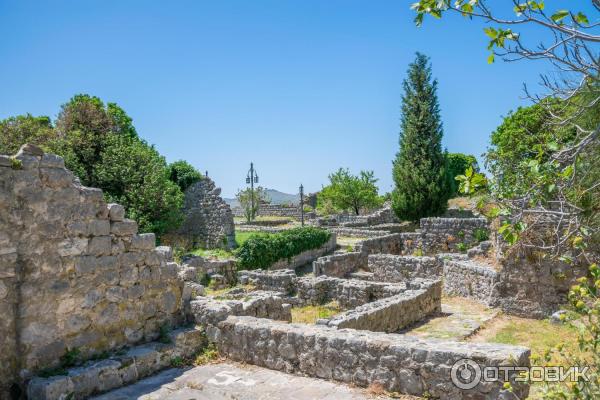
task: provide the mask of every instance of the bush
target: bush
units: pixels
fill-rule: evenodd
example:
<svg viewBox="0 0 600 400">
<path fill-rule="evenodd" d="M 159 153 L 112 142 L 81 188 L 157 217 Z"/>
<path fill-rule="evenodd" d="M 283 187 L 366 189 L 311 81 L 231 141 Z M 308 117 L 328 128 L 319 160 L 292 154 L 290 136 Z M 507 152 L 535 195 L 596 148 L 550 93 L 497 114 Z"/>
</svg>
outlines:
<svg viewBox="0 0 600 400">
<path fill-rule="evenodd" d="M 330 233 L 325 230 L 311 227 L 305 227 L 303 228 L 297 228 L 272 234 L 262 233 L 254 235 L 247 239 L 239 248 L 236 252 L 238 259 L 238 265 L 243 269 L 266 269 L 276 262 L 283 259 L 288 259 L 304 251 L 317 248 L 321 246 L 328 241 L 330 237 Z"/>
</svg>

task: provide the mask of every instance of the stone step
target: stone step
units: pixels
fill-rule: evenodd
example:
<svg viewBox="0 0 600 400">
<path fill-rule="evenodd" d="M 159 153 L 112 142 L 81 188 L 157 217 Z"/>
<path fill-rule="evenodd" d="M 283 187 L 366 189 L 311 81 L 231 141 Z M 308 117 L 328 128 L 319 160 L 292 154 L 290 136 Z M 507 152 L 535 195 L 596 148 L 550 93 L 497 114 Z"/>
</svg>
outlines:
<svg viewBox="0 0 600 400">
<path fill-rule="evenodd" d="M 68 369 L 66 375 L 59 375 L 48 377 L 36 377 L 30 380 L 27 386 L 27 392 L 28 398 L 37 400 L 82 399 L 130 384 L 171 366 L 178 361 L 192 356 L 205 347 L 207 343 L 203 330 L 194 327 L 176 329 L 168 334 L 169 343 L 152 342 L 131 348 L 122 355 L 117 355 L 101 360 L 88 361 L 81 366 Z"/>
</svg>

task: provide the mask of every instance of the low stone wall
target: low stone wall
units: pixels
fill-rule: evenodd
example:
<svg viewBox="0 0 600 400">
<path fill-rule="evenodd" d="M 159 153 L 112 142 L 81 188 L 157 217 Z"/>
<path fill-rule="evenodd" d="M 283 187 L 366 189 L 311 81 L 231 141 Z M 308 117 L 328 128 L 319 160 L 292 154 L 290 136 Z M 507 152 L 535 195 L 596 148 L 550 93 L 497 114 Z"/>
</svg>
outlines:
<svg viewBox="0 0 600 400">
<path fill-rule="evenodd" d="M 367 256 L 361 252 L 354 251 L 356 252 L 339 253 L 319 258 L 313 262 L 313 273 L 315 276 L 319 276 L 323 275 L 342 278 L 346 276 L 350 273 L 366 267 L 367 261 Z"/>
<path fill-rule="evenodd" d="M 498 273 L 492 269 L 477 265 L 469 261 L 457 261 L 449 260 L 444 262 L 443 270 L 444 276 L 444 290 L 446 294 L 453 296 L 458 296 L 470 298 L 480 301 L 487 305 L 492 305 L 497 302 L 500 277 Z"/>
<path fill-rule="evenodd" d="M 198 297 L 194 300 L 190 302 L 191 310 L 195 322 L 205 327 L 210 326 L 215 326 L 221 321 L 232 315 L 239 316 L 250 316 L 260 318 L 266 318 L 285 321 L 291 321 L 291 306 L 285 299 L 275 292 L 258 291 L 249 293 L 246 299 L 242 300 L 231 300 L 223 299 L 221 300 L 210 297 Z"/>
<path fill-rule="evenodd" d="M 296 282 L 298 278 L 294 271 L 290 269 L 268 271 L 260 270 L 261 269 L 248 271 L 244 270 L 238 272 L 238 281 L 242 284 L 250 284 L 260 290 L 275 291 L 285 293 L 291 295 L 295 293 L 297 289 Z"/>
<path fill-rule="evenodd" d="M 402 254 L 402 234 L 389 234 L 381 237 L 373 238 L 368 239 L 361 242 L 356 246 L 356 250 L 368 255 L 373 254 L 379 253 L 386 254 Z"/>
<path fill-rule="evenodd" d="M 193 356 L 199 351 L 206 346 L 207 342 L 203 331 L 195 328 L 185 328 L 173 331 L 168 334 L 169 343 L 163 343 L 155 342 L 133 348 L 121 355 L 115 355 L 103 360 L 90 361 L 81 366 L 68 370 L 68 375 L 59 375 L 47 378 L 36 377 L 29 382 L 27 389 L 27 397 L 32 400 L 43 400 L 86 399 L 93 395 L 102 393 L 112 389 L 127 385 L 161 370 L 170 367 L 176 358 L 184 359 Z"/>
<path fill-rule="evenodd" d="M 0 366 L 0 393 L 6 393 L 11 384 L 19 384 L 40 369 L 57 365 L 61 357 L 70 349 L 77 348 L 84 359 L 104 351 L 155 339 L 163 325 L 175 325 L 183 320 L 183 284 L 177 277 L 177 265 L 164 258 L 164 251 L 155 249 L 155 234 L 138 234 L 136 221 L 126 219 L 123 207 L 116 204 L 106 204 L 101 190 L 82 186 L 77 178 L 65 168 L 61 157 L 43 153 L 38 147 L 25 145 L 13 159 L 0 155 Z"/>
<path fill-rule="evenodd" d="M 422 218 L 420 221 L 420 228 L 422 233 L 421 242 L 421 247 L 424 253 L 429 254 L 433 254 L 437 252 L 452 251 L 457 251 L 457 245 L 462 242 L 467 248 L 477 243 L 475 235 L 475 231 L 479 229 L 484 230 L 488 230 L 488 224 L 486 218 Z"/>
<path fill-rule="evenodd" d="M 204 275 L 212 276 L 214 275 L 218 275 L 222 276 L 225 282 L 230 285 L 233 285 L 237 283 L 237 265 L 235 259 L 228 259 L 224 260 L 210 259 L 199 256 L 185 257 L 182 262 L 182 269 L 184 273 L 185 280 L 194 281 L 200 283 L 200 281 Z"/>
<path fill-rule="evenodd" d="M 335 232 L 339 238 L 341 236 L 351 237 L 368 238 L 385 236 L 391 233 L 384 230 L 375 230 L 355 228 L 341 227 L 333 227 L 327 229 L 331 232 Z"/>
<path fill-rule="evenodd" d="M 495 344 L 451 342 L 436 340 L 426 340 L 412 336 L 345 329 L 339 330 L 317 325 L 307 325 L 289 324 L 248 317 L 231 317 L 208 329 L 209 338 L 216 342 L 220 353 L 235 360 L 289 373 L 297 373 L 312 377 L 339 381 L 363 387 L 376 384 L 388 391 L 420 396 L 427 395 L 445 400 L 468 399 L 495 400 L 501 398 L 527 398 L 529 385 L 511 380 L 513 394 L 503 390 L 503 381 L 480 383 L 472 389 L 465 391 L 458 389 L 451 381 L 451 368 L 454 363 L 465 358 L 474 359 L 481 366 L 515 365 L 520 366 L 529 366 L 530 351 L 524 347 Z"/>
<path fill-rule="evenodd" d="M 396 332 L 421 320 L 432 313 L 441 312 L 441 280 L 433 282 L 423 289 L 413 290 L 408 290 L 400 294 L 385 298 L 362 305 L 332 318 L 326 325 L 340 329 L 347 328 L 380 332 Z"/>
<path fill-rule="evenodd" d="M 313 264 L 313 272 L 315 276 L 326 275 L 330 276 L 343 277 L 360 269 L 366 269 L 368 255 L 377 253 L 392 254 L 402 254 L 403 234 L 389 234 L 383 236 L 371 238 L 360 242 L 355 248 L 354 252 L 336 254 L 316 260 Z"/>
<path fill-rule="evenodd" d="M 389 282 L 401 282 L 417 278 L 428 278 L 441 277 L 443 272 L 443 262 L 435 257 L 429 257 L 403 256 L 383 254 L 374 254 L 368 256 L 368 270 L 373 273 L 372 279 L 376 281 Z"/>
<path fill-rule="evenodd" d="M 301 210 L 299 206 L 290 206 L 271 204 L 261 204 L 256 215 L 259 216 L 266 216 L 289 217 L 300 220 L 301 216 Z M 244 217 L 245 215 L 243 209 L 239 207 L 235 207 L 232 209 L 234 216 L 239 217 Z"/>
<path fill-rule="evenodd" d="M 192 248 L 235 248 L 235 230 L 232 212 L 229 205 L 220 197 L 221 189 L 216 187 L 214 182 L 209 177 L 204 177 L 186 189 L 183 206 L 184 220 L 178 231 L 163 235 L 162 242 L 166 244 L 180 246 L 187 249 Z"/>
<path fill-rule="evenodd" d="M 279 269 L 294 269 L 307 264 L 311 263 L 323 255 L 333 252 L 337 248 L 336 234 L 331 232 L 329 240 L 325 244 L 318 248 L 305 251 L 295 256 L 288 260 L 287 259 L 279 260 L 268 268 L 274 270 Z"/>
<path fill-rule="evenodd" d="M 296 282 L 296 289 L 297 297 L 302 303 L 316 305 L 326 303 L 335 299 L 342 308 L 349 309 L 374 301 L 403 293 L 408 290 L 416 290 L 428 287 L 431 283 L 430 281 L 416 279 L 410 282 L 396 283 L 373 282 L 369 281 L 350 279 L 344 279 L 322 276 L 317 278 L 311 277 L 298 278 Z"/>
</svg>

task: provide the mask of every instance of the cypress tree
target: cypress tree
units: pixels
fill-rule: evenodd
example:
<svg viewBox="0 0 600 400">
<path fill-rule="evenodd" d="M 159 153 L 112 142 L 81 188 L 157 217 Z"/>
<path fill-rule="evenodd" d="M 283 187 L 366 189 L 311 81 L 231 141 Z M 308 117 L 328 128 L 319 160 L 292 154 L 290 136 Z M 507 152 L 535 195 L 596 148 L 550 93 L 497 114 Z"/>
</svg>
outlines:
<svg viewBox="0 0 600 400">
<path fill-rule="evenodd" d="M 427 56 L 417 52 L 414 62 L 410 64 L 407 77 L 403 83 L 403 87 L 401 128 L 399 138 L 400 149 L 393 163 L 393 176 L 395 187 L 392 196 L 392 207 L 398 217 L 402 220 L 417 221 L 423 217 L 439 215 L 445 211 L 451 194 L 451 183 L 447 168 L 447 161 L 441 145 L 443 131 L 437 96 L 437 80 L 432 79 L 431 67 Z"/>
</svg>

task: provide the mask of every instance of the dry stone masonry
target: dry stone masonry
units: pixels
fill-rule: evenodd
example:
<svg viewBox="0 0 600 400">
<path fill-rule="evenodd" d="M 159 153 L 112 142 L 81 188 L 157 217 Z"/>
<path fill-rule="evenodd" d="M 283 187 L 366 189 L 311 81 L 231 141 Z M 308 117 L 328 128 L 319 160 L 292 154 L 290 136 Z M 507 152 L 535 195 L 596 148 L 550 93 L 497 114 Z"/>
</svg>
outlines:
<svg viewBox="0 0 600 400">
<path fill-rule="evenodd" d="M 124 218 L 124 208 L 115 204 L 106 204 L 101 190 L 85 187 L 66 169 L 60 157 L 45 153 L 33 146 L 25 145 L 15 157 L 0 156 L 0 363 L 0 387 L 4 394 L 11 385 L 21 382 L 40 369 L 57 365 L 61 357 L 71 349 L 78 349 L 83 357 L 156 338 L 162 325 L 175 325 L 182 321 L 182 284 L 177 275 L 177 265 L 166 259 L 164 251 L 155 248 L 155 234 L 138 234 L 136 222 Z"/>
<path fill-rule="evenodd" d="M 319 325 L 312 326 L 281 323 L 266 319 L 230 316 L 215 327 L 208 328 L 209 338 L 217 343 L 220 352 L 235 360 L 290 373 L 298 373 L 308 376 L 345 382 L 364 387 L 374 384 L 381 385 L 385 390 L 421 396 L 427 394 L 431 397 L 450 400 L 461 399 L 479 399 L 490 400 L 503 399 L 526 398 L 528 393 L 528 385 L 512 380 L 513 393 L 505 391 L 501 381 L 483 382 L 468 391 L 462 391 L 450 382 L 451 367 L 456 361 L 466 358 L 476 359 L 482 366 L 505 365 L 529 366 L 529 350 L 518 346 L 425 340 L 410 336 L 349 329 L 335 329 Z"/>
<path fill-rule="evenodd" d="M 209 249 L 214 248 L 235 248 L 235 231 L 233 215 L 229 205 L 220 197 L 221 189 L 216 187 L 214 182 L 209 177 L 204 177 L 186 189 L 184 201 L 183 210 L 185 216 L 182 225 L 176 233 L 166 235 L 164 239 L 166 243 L 179 245 L 185 248 L 195 248 L 200 247 Z"/>
</svg>

